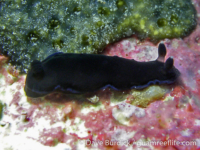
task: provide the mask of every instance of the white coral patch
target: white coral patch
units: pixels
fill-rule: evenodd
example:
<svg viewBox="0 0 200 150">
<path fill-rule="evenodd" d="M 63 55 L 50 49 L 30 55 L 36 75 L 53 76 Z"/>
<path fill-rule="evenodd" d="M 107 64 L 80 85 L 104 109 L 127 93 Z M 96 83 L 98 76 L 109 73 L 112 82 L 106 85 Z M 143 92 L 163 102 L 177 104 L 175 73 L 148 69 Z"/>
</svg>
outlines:
<svg viewBox="0 0 200 150">
<path fill-rule="evenodd" d="M 191 134 L 190 130 L 188 129 L 181 131 L 181 135 L 184 136 L 189 137 Z"/>
<path fill-rule="evenodd" d="M 112 113 L 113 116 L 116 120 L 125 125 L 129 125 L 129 120 L 132 115 L 134 115 L 139 118 L 142 117 L 146 116 L 145 115 L 145 110 L 142 108 L 137 107 L 126 103 L 125 102 L 121 102 L 123 103 L 118 104 L 118 108 L 113 108 Z"/>
</svg>

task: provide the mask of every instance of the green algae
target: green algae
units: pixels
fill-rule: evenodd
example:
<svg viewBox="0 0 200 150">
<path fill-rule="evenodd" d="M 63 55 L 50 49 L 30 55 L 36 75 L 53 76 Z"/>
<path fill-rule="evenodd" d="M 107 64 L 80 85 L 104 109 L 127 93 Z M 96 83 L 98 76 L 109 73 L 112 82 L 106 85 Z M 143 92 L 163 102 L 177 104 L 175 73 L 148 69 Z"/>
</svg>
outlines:
<svg viewBox="0 0 200 150">
<path fill-rule="evenodd" d="M 132 96 L 129 97 L 129 99 L 132 105 L 139 106 L 144 108 L 148 106 L 151 103 L 157 100 L 160 100 L 164 98 L 165 94 L 169 92 L 170 90 L 168 86 L 160 85 L 153 85 L 151 86 L 150 86 L 142 90 L 132 90 L 131 93 Z"/>
<path fill-rule="evenodd" d="M 64 0 L 60 1 L 44 0 L 43 1 L 37 0 L 5 0 L 0 2 L 0 50 L 5 54 L 11 57 L 10 62 L 17 66 L 22 72 L 26 72 L 30 62 L 35 59 L 42 60 L 49 55 L 57 51 L 77 53 L 96 53 L 102 51 L 107 44 L 121 39 L 121 38 L 136 34 L 141 38 L 149 37 L 153 41 L 158 41 L 165 38 L 174 38 L 188 35 L 196 25 L 196 13 L 191 1 L 187 0 L 134 0 L 116 0 L 112 1 L 104 0 L 94 0 L 90 1 L 82 0 Z"/>
</svg>

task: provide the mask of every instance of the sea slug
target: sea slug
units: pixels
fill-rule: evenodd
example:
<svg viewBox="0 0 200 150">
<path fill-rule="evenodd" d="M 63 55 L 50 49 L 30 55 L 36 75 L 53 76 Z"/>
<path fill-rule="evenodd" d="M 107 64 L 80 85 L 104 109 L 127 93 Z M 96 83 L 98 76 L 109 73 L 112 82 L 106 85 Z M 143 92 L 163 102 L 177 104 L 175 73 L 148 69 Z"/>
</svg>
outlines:
<svg viewBox="0 0 200 150">
<path fill-rule="evenodd" d="M 82 54 L 60 53 L 56 53 L 51 55 L 41 62 L 37 60 L 33 61 L 28 72 L 26 80 L 25 91 L 28 97 L 32 97 L 34 98 L 44 96 L 52 92 L 57 91 L 67 93 L 84 93 L 97 91 L 108 87 L 117 90 L 138 89 L 142 89 L 152 84 L 170 84 L 176 81 L 180 73 L 173 65 L 173 58 L 169 57 L 164 63 L 164 58 L 166 54 L 166 50 L 165 45 L 161 43 L 158 48 L 158 57 L 156 60 L 147 62 L 138 62 L 134 60 L 122 58 L 115 56 L 109 56 L 93 54 Z"/>
</svg>

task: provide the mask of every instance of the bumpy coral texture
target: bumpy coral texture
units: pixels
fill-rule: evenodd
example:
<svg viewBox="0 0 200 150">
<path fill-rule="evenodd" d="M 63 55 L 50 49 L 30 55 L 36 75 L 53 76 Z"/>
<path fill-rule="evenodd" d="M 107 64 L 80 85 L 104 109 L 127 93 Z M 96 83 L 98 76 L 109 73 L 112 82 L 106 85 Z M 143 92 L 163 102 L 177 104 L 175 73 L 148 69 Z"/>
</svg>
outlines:
<svg viewBox="0 0 200 150">
<path fill-rule="evenodd" d="M 178 0 L 174 1 L 168 0 L 116 0 L 112 1 L 102 0 L 101 1 L 95 0 L 90 1 L 84 0 L 64 0 L 60 1 L 44 0 L 43 1 L 37 0 L 30 1 L 26 0 L 16 0 L 12 1 L 0 1 L 0 50 L 5 54 L 11 57 L 11 62 L 20 68 L 22 72 L 26 71 L 31 61 L 35 59 L 42 60 L 49 55 L 57 51 L 80 53 L 96 53 L 104 48 L 108 44 L 116 41 L 124 37 L 130 36 L 135 33 L 141 38 L 150 37 L 152 41 L 157 41 L 161 39 L 178 37 L 187 35 L 196 26 L 195 15 L 195 10 L 190 0 Z"/>
</svg>

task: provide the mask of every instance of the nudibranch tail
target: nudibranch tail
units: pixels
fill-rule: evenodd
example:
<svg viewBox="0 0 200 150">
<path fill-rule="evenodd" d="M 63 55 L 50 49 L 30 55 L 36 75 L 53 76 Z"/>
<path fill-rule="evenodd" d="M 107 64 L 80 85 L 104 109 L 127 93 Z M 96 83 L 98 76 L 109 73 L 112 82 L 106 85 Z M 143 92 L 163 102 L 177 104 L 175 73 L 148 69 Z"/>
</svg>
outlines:
<svg viewBox="0 0 200 150">
<path fill-rule="evenodd" d="M 42 65 L 42 62 L 38 61 L 39 60 L 34 60 L 31 64 L 31 69 L 33 72 L 33 76 L 37 79 L 42 79 L 44 76 L 44 69 Z"/>
</svg>

